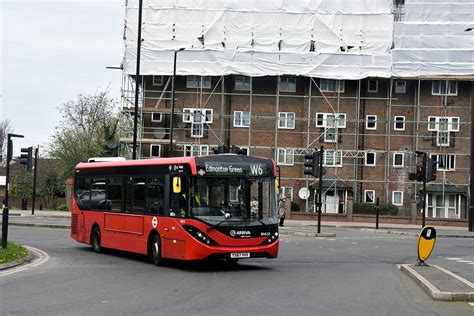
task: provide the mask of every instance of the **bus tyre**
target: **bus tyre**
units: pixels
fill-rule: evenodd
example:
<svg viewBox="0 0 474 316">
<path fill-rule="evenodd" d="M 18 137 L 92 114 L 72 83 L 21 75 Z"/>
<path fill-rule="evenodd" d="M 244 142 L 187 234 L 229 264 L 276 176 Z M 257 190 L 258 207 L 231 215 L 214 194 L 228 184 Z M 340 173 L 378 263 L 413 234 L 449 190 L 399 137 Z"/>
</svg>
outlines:
<svg viewBox="0 0 474 316">
<path fill-rule="evenodd" d="M 150 259 L 156 266 L 160 266 L 162 263 L 162 259 L 161 255 L 162 253 L 161 242 L 160 238 L 158 234 L 156 234 L 151 238 L 149 246 L 149 255 Z"/>
<path fill-rule="evenodd" d="M 95 226 L 92 232 L 91 242 L 92 246 L 94 252 L 99 253 L 102 251 L 101 240 L 101 236 L 99 227 Z"/>
</svg>

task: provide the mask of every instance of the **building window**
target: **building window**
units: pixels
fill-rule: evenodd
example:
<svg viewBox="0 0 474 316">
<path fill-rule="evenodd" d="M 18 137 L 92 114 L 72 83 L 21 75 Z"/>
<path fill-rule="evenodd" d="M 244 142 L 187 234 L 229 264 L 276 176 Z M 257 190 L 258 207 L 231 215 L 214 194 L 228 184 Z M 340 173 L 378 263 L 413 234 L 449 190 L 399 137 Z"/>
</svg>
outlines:
<svg viewBox="0 0 474 316">
<path fill-rule="evenodd" d="M 403 192 L 401 191 L 393 191 L 392 194 L 392 204 L 396 206 L 403 206 Z"/>
<path fill-rule="evenodd" d="M 457 194 L 445 194 L 444 196 L 441 194 L 428 194 L 427 205 L 427 216 L 437 218 L 460 218 L 460 200 Z"/>
<path fill-rule="evenodd" d="M 190 144 L 188 145 L 184 145 L 183 148 L 184 155 L 185 157 L 192 156 L 207 156 L 209 153 L 209 146 L 207 145 L 194 145 Z"/>
<path fill-rule="evenodd" d="M 403 167 L 404 165 L 404 153 L 393 153 L 393 167 Z"/>
<path fill-rule="evenodd" d="M 460 123 L 459 117 L 439 117 L 429 116 L 428 119 L 428 131 L 432 131 L 436 132 L 436 146 L 445 147 L 451 145 L 451 137 L 450 132 L 458 132 Z"/>
<path fill-rule="evenodd" d="M 456 96 L 458 92 L 457 91 L 457 82 L 453 81 L 445 80 L 442 80 L 438 81 L 432 81 L 432 95 L 443 95 Z"/>
<path fill-rule="evenodd" d="M 161 145 L 150 144 L 150 157 L 160 157 L 161 151 Z"/>
<path fill-rule="evenodd" d="M 152 84 L 154 86 L 162 86 L 163 84 L 163 76 L 157 76 L 153 75 Z"/>
<path fill-rule="evenodd" d="M 316 127 L 329 127 L 346 128 L 346 114 L 344 113 L 316 113 Z"/>
<path fill-rule="evenodd" d="M 278 148 L 277 151 L 277 164 L 280 165 L 294 165 L 294 149 L 290 148 Z"/>
<path fill-rule="evenodd" d="M 378 92 L 378 80 L 374 79 L 369 79 L 368 82 L 368 92 L 374 93 Z"/>
<path fill-rule="evenodd" d="M 250 91 L 251 81 L 251 77 L 247 76 L 235 76 L 235 78 L 234 89 L 237 91 Z"/>
<path fill-rule="evenodd" d="M 431 154 L 431 159 L 435 160 L 437 163 L 437 170 L 444 171 L 454 171 L 456 166 L 456 155 L 452 154 Z"/>
<path fill-rule="evenodd" d="M 187 76 L 187 82 L 186 87 L 189 88 L 197 88 L 210 89 L 211 87 L 211 77 L 209 76 Z"/>
<path fill-rule="evenodd" d="M 239 146 L 240 150 L 240 153 L 239 154 L 243 155 L 247 155 L 248 157 L 249 153 L 249 147 L 243 147 Z"/>
<path fill-rule="evenodd" d="M 279 197 L 283 198 L 284 197 L 290 199 L 290 201 L 293 201 L 293 187 L 284 187 L 282 186 L 280 190 L 281 190 L 280 192 L 281 196 Z M 289 203 L 288 200 L 287 203 Z"/>
<path fill-rule="evenodd" d="M 279 112 L 278 115 L 278 128 L 281 129 L 294 129 L 295 127 L 295 113 L 293 112 Z"/>
<path fill-rule="evenodd" d="M 403 116 L 395 116 L 394 119 L 394 130 L 400 131 L 404 131 L 405 129 L 405 117 Z"/>
<path fill-rule="evenodd" d="M 250 112 L 248 111 L 234 111 L 234 127 L 249 127 L 250 125 Z"/>
<path fill-rule="evenodd" d="M 395 93 L 402 94 L 406 93 L 406 81 L 396 80 L 395 83 Z"/>
<path fill-rule="evenodd" d="M 200 121 L 203 123 L 206 123 L 211 124 L 213 121 L 213 109 L 202 109 L 188 108 L 184 108 L 183 111 L 182 121 L 185 123 L 192 123 Z"/>
<path fill-rule="evenodd" d="M 366 118 L 366 129 L 369 130 L 376 130 L 377 128 L 377 116 L 375 115 L 367 115 Z"/>
<path fill-rule="evenodd" d="M 160 113 L 152 113 L 151 118 L 151 122 L 162 122 L 162 114 Z"/>
<path fill-rule="evenodd" d="M 296 77 L 292 76 L 284 76 L 280 77 L 280 83 L 279 88 L 280 92 L 296 92 Z"/>
<path fill-rule="evenodd" d="M 364 190 L 364 202 L 367 203 L 375 203 L 375 191 L 373 190 Z"/>
<path fill-rule="evenodd" d="M 376 153 L 374 152 L 366 152 L 365 159 L 365 166 L 376 166 Z"/>
<path fill-rule="evenodd" d="M 337 151 L 333 150 L 325 150 L 324 153 L 323 161 L 323 165 L 329 167 L 342 167 L 342 151 L 340 150 Z"/>
<path fill-rule="evenodd" d="M 325 128 L 324 133 L 324 142 L 331 143 L 336 143 L 338 140 L 338 129 L 336 128 Z"/>
<path fill-rule="evenodd" d="M 320 79 L 320 86 L 321 92 L 337 92 L 344 93 L 345 87 L 345 82 L 346 81 L 342 80 L 324 79 Z"/>
</svg>

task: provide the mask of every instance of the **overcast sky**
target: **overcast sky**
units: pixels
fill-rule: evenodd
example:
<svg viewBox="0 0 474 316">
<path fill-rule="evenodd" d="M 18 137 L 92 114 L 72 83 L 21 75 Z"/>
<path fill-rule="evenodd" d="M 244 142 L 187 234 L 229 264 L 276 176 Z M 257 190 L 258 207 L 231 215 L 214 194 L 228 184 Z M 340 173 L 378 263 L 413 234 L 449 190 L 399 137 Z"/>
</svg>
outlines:
<svg viewBox="0 0 474 316">
<path fill-rule="evenodd" d="M 66 101 L 75 99 L 79 93 L 90 94 L 98 90 L 103 90 L 110 84 L 110 95 L 120 100 L 121 70 L 108 70 L 105 66 L 120 66 L 123 48 L 122 36 L 124 21 L 123 0 L 50 0 L 46 1 L 30 0 L 0 0 L 1 16 L 0 120 L 6 119 L 10 120 L 15 133 L 24 135 L 25 139 L 15 139 L 15 156 L 19 153 L 19 147 L 25 147 L 39 144 L 43 146 L 49 142 L 60 117 L 58 107 Z"/>
</svg>

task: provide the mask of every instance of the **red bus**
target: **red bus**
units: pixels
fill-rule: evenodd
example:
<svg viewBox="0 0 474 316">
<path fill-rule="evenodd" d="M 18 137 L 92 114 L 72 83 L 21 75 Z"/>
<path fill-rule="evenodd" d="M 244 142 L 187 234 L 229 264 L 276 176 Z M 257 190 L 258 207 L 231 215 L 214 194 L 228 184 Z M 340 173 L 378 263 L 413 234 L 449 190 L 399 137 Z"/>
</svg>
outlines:
<svg viewBox="0 0 474 316">
<path fill-rule="evenodd" d="M 71 237 L 79 242 L 90 244 L 95 252 L 99 252 L 104 248 L 110 248 L 148 255 L 151 261 L 159 265 L 163 258 L 186 260 L 196 260 L 208 258 L 226 259 L 231 263 L 243 258 L 277 258 L 279 245 L 276 205 L 275 163 L 270 159 L 239 155 L 226 154 L 213 156 L 164 158 L 144 160 L 80 163 L 76 167 L 71 212 Z"/>
</svg>

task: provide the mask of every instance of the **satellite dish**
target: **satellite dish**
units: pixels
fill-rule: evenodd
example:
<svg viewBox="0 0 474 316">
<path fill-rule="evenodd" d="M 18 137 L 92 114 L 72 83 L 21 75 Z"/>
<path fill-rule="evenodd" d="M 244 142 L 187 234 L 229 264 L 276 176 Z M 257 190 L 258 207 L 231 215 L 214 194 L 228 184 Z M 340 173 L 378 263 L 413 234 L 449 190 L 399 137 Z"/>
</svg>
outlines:
<svg viewBox="0 0 474 316">
<path fill-rule="evenodd" d="M 308 188 L 304 187 L 300 189 L 298 193 L 299 197 L 304 200 L 308 199 L 310 196 L 310 190 Z"/>
<path fill-rule="evenodd" d="M 153 133 L 154 137 L 158 139 L 162 139 L 166 136 L 166 132 L 164 128 L 156 128 Z"/>
<path fill-rule="evenodd" d="M 106 142 L 106 146 L 110 149 L 114 149 L 117 148 L 118 144 L 118 142 L 114 140 L 109 140 Z"/>
</svg>

